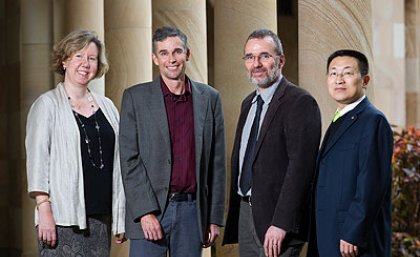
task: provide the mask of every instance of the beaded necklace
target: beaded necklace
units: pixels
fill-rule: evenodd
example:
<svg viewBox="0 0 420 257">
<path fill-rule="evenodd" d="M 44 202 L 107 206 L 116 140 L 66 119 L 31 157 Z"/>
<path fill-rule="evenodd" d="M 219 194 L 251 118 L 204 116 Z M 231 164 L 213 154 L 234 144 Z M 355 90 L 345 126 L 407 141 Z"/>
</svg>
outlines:
<svg viewBox="0 0 420 257">
<path fill-rule="evenodd" d="M 94 118 L 95 128 L 97 132 L 98 138 L 99 146 L 100 164 L 96 164 L 91 153 L 90 141 L 91 141 L 88 136 L 87 132 L 85 128 L 85 125 L 80 118 L 78 113 L 74 110 L 75 108 L 71 101 L 71 97 L 69 96 L 68 95 L 68 99 L 73 110 L 73 113 L 76 119 L 82 128 L 82 130 L 84 133 L 84 140 L 87 146 L 87 148 L 89 159 L 93 167 L 97 168 L 101 170 L 104 168 L 103 158 L 102 143 L 100 129 L 100 127 L 97 121 L 96 113 L 94 109 L 95 107 L 93 103 L 93 98 L 89 89 L 88 90 L 88 95 L 87 99 L 91 105 L 92 109 L 92 114 Z"/>
</svg>

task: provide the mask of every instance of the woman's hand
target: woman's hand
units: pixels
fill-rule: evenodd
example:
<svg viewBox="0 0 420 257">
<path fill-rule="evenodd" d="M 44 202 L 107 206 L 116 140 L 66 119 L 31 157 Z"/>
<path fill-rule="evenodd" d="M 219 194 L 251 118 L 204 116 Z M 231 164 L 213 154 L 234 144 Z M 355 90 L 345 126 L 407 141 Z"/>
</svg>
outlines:
<svg viewBox="0 0 420 257">
<path fill-rule="evenodd" d="M 55 247 L 57 241 L 56 226 L 51 210 L 51 204 L 48 199 L 48 195 L 40 195 L 36 196 L 36 200 L 37 204 L 39 220 L 38 225 L 38 240 L 49 247 Z"/>
</svg>

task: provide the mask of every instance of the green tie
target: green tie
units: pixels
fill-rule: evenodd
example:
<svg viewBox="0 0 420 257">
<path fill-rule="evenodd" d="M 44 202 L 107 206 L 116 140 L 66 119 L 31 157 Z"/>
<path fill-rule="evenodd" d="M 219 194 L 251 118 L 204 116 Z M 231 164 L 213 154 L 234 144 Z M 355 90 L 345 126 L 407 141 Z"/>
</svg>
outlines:
<svg viewBox="0 0 420 257">
<path fill-rule="evenodd" d="M 333 118 L 333 122 L 335 122 L 339 117 L 340 119 L 340 115 L 339 111 L 336 111 L 334 117 Z"/>
</svg>

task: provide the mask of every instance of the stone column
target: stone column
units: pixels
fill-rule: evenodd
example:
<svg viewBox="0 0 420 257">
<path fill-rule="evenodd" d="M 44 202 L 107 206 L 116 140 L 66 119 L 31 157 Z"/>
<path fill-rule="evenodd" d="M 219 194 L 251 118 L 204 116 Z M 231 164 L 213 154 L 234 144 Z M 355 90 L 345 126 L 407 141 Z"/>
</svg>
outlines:
<svg viewBox="0 0 420 257">
<path fill-rule="evenodd" d="M 152 79 L 151 38 L 151 0 L 139 1 L 129 1 L 105 0 L 105 37 L 110 65 L 110 69 L 106 77 L 106 94 L 114 103 L 119 109 L 121 102 L 122 96 L 124 89 L 141 82 L 149 81 Z M 116 257 L 119 256 L 128 256 L 129 250 L 129 241 L 120 246 L 113 244 L 110 256 Z"/>
<path fill-rule="evenodd" d="M 225 118 L 225 124 L 228 158 L 227 157 L 228 169 L 228 186 L 230 183 L 230 154 L 232 147 L 241 103 L 244 98 L 256 88 L 250 84 L 247 78 L 244 64 L 242 60 L 244 44 L 250 33 L 256 29 L 261 28 L 267 28 L 277 32 L 277 18 L 276 1 L 263 0 L 259 1 L 248 0 L 236 1 L 214 0 L 214 86 L 221 92 Z M 237 256 L 237 247 L 232 245 L 216 248 L 216 256 Z"/>
<path fill-rule="evenodd" d="M 110 70 L 106 78 L 107 87 L 106 88 L 106 95 L 112 99 L 119 109 L 122 96 L 123 90 L 135 84 L 152 80 L 152 45 L 151 41 L 152 27 L 152 5 L 151 0 L 137 1 L 127 1 L 105 0 L 105 9 L 106 17 L 105 21 L 106 41 L 109 55 L 110 65 Z"/>
<path fill-rule="evenodd" d="M 420 0 L 405 0 L 405 14 L 406 36 L 406 86 L 406 108 L 407 116 L 406 125 L 413 125 L 418 128 L 420 127 Z"/>
<path fill-rule="evenodd" d="M 21 6 L 19 2 L 7 0 L 0 0 L 0 112 L 0 187 L 1 191 L 0 198 L 0 218 L 3 222 L 0 226 L 0 230 L 5 234 L 0 236 L 0 256 L 18 256 L 24 247 L 22 240 L 24 235 L 22 212 L 26 210 L 27 202 L 22 202 L 22 195 L 27 193 L 22 182 L 25 173 L 22 163 L 24 163 L 22 152 L 21 135 L 22 126 L 21 122 L 20 81 L 21 46 L 20 37 L 21 21 Z"/>
<path fill-rule="evenodd" d="M 52 0 L 37 0 L 35 1 L 21 1 L 21 27 L 22 31 L 21 38 L 21 54 L 20 77 L 21 122 L 21 159 L 22 161 L 20 167 L 22 171 L 19 183 L 21 205 L 22 232 L 21 236 L 22 248 L 22 257 L 38 256 L 37 249 L 37 240 L 34 229 L 34 201 L 29 198 L 27 193 L 24 145 L 26 118 L 29 107 L 37 97 L 54 86 L 53 75 L 51 71 L 50 54 L 53 36 L 52 25 Z"/>
<path fill-rule="evenodd" d="M 0 0 L 0 30 L 1 34 L 0 41 L 0 141 L 5 143 L 0 144 L 0 187 L 5 189 L 5 193 L 0 196 L 0 220 L 7 221 L 0 224 L 0 229 L 5 235 L 0 235 L 0 255 L 5 256 L 8 254 L 11 247 L 10 242 L 17 238 L 13 236 L 11 240 L 5 234 L 10 234 L 12 231 L 16 233 L 14 228 L 10 226 L 12 217 L 8 214 L 10 209 L 12 209 L 9 202 L 10 194 L 8 193 L 12 187 L 9 176 L 12 172 L 8 164 L 11 162 L 8 152 L 9 152 L 8 139 L 10 116 L 9 110 L 10 102 L 7 100 L 10 99 L 10 89 L 5 85 L 8 85 L 7 74 L 8 63 L 5 55 L 7 42 L 5 34 L 7 21 L 5 4 L 4 0 Z M 20 134 L 17 139 L 20 143 Z M 20 205 L 20 198 L 17 204 Z M 19 98 L 19 94 L 15 98 Z"/>
<path fill-rule="evenodd" d="M 82 0 L 54 0 L 54 42 L 58 42 L 60 40 L 73 30 L 81 29 L 92 30 L 96 32 L 100 40 L 104 43 L 104 0 L 88 0 L 90 1 Z M 104 77 L 97 79 L 90 82 L 89 87 L 97 93 L 104 94 L 105 90 L 105 79 Z M 60 81 L 63 79 L 58 77 L 57 79 Z"/>
<path fill-rule="evenodd" d="M 324 131 L 328 126 L 336 109 L 336 105 L 327 92 L 326 81 L 326 64 L 328 56 L 336 50 L 346 48 L 354 49 L 363 52 L 368 58 L 371 64 L 370 66 L 374 69 L 374 65 L 372 45 L 372 20 L 371 1 L 359 0 L 352 1 L 352 4 L 344 0 L 333 1 L 309 0 L 298 1 L 299 61 L 299 82 L 300 86 L 308 90 L 317 100 L 321 110 L 322 122 Z M 369 84 L 368 94 L 371 100 L 375 100 L 373 92 L 380 89 L 374 77 Z"/>
<path fill-rule="evenodd" d="M 283 46 L 283 50 L 286 57 L 286 64 L 283 68 L 283 73 L 289 81 L 299 86 L 298 71 L 299 70 L 298 63 L 298 34 L 298 0 L 290 0 L 288 1 L 277 1 L 278 5 L 277 10 L 278 10 L 277 31 Z"/>
<path fill-rule="evenodd" d="M 151 43 L 151 0 L 139 1 L 127 1 L 105 0 L 105 37 L 110 65 L 110 69 L 106 77 L 106 95 L 112 99 L 115 105 L 119 108 L 124 89 L 135 84 L 152 80 L 152 63 L 151 54 L 152 50 Z M 127 242 L 117 247 L 114 243 L 111 252 L 111 256 L 115 257 L 120 256 L 128 256 L 129 250 L 129 242 Z"/>
<path fill-rule="evenodd" d="M 377 108 L 384 112 L 390 123 L 400 126 L 405 126 L 406 122 L 405 98 L 406 90 L 406 76 L 405 63 L 406 65 L 405 37 L 404 0 L 389 1 L 371 0 L 372 11 L 371 16 L 371 28 L 373 28 L 372 43 L 373 60 L 370 58 L 374 84 L 370 85 L 373 89 L 374 94 L 372 99 Z"/>
<path fill-rule="evenodd" d="M 276 2 L 267 0 L 260 1 L 244 0 L 239 3 L 234 1 L 215 0 L 214 13 L 214 82 L 214 86 L 221 92 L 225 114 L 225 121 L 228 149 L 232 146 L 234 134 L 239 113 L 240 105 L 244 97 L 256 89 L 251 85 L 247 78 L 244 64 L 242 60 L 244 44 L 250 33 L 256 29 L 261 28 L 266 28 L 277 31 L 277 20 Z"/>
<path fill-rule="evenodd" d="M 207 42 L 206 19 L 206 0 L 173 0 L 169 1 L 165 0 L 153 0 L 153 31 L 162 26 L 173 26 L 177 27 L 187 35 L 189 46 L 191 50 L 191 57 L 186 72 L 191 79 L 206 83 L 208 81 L 207 58 Z M 158 75 L 158 71 L 156 68 L 155 71 L 154 77 Z"/>
</svg>

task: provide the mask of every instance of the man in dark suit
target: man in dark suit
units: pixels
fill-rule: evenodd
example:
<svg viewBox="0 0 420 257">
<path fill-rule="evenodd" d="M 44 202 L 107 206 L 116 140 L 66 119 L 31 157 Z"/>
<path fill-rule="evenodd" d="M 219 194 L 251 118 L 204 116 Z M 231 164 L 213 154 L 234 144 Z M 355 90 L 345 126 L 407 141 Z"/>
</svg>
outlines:
<svg viewBox="0 0 420 257">
<path fill-rule="evenodd" d="M 231 183 L 229 209 L 224 238 L 224 244 L 239 243 L 240 257 L 253 256 L 298 256 L 306 237 L 308 230 L 304 218 L 310 198 L 310 185 L 313 178 L 316 157 L 319 145 L 321 130 L 320 112 L 315 99 L 307 92 L 289 82 L 282 74 L 285 58 L 280 40 L 271 30 L 259 29 L 250 34 L 246 42 L 243 57 L 250 81 L 256 86 L 256 90 L 243 100 L 236 132 L 231 161 Z"/>
<path fill-rule="evenodd" d="M 336 257 L 391 257 L 391 183 L 392 179 L 391 164 L 393 145 L 393 134 L 389 124 L 384 115 L 370 103 L 365 93 L 370 78 L 368 74 L 368 60 L 362 53 L 352 50 L 338 50 L 328 57 L 327 68 L 327 83 L 329 95 L 337 102 L 337 110 L 333 120 L 326 133 L 317 160 L 317 179 L 314 198 L 315 202 L 311 235 L 309 251 L 309 256 Z"/>
<path fill-rule="evenodd" d="M 127 202 L 126 221 L 126 234 L 130 241 L 130 257 L 166 257 L 168 252 L 170 257 L 194 257 L 201 256 L 202 247 L 212 246 L 219 233 L 219 228 L 223 223 L 225 200 L 226 173 L 225 152 L 224 123 L 220 95 L 216 90 L 207 85 L 193 81 L 185 75 L 185 68 L 190 55 L 186 35 L 176 28 L 164 27 L 156 30 L 153 36 L 153 62 L 159 66 L 160 77 L 151 82 L 137 85 L 125 90 L 122 103 L 120 133 L 120 150 L 123 179 Z"/>
</svg>

